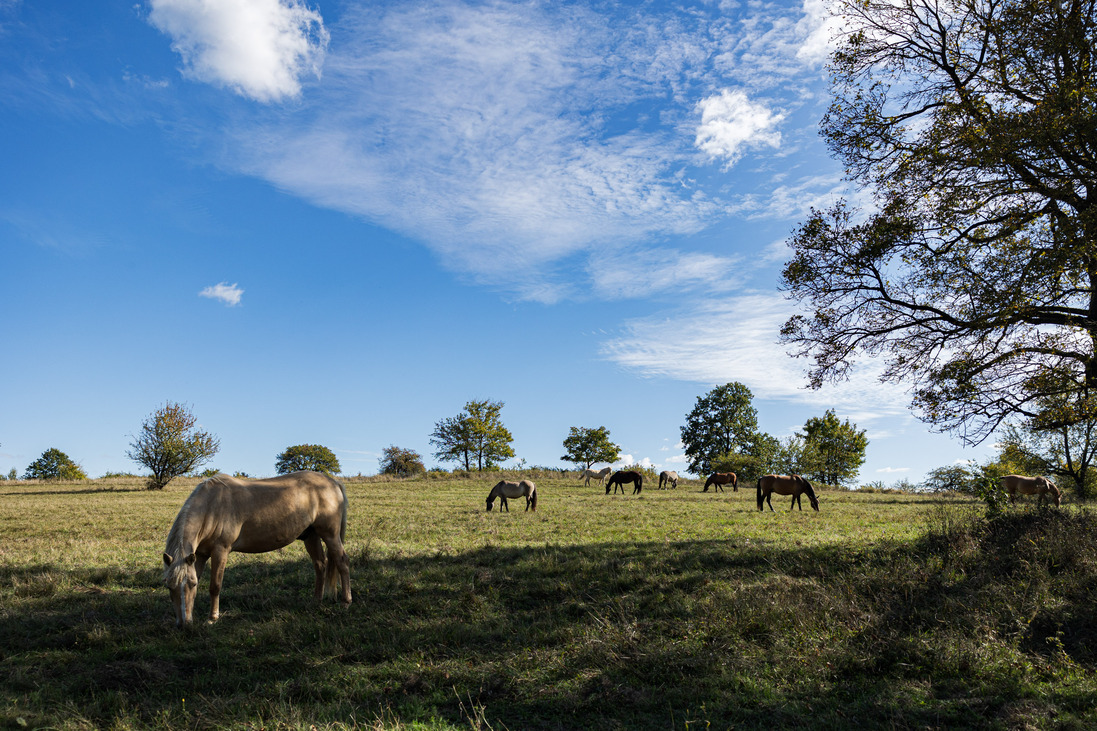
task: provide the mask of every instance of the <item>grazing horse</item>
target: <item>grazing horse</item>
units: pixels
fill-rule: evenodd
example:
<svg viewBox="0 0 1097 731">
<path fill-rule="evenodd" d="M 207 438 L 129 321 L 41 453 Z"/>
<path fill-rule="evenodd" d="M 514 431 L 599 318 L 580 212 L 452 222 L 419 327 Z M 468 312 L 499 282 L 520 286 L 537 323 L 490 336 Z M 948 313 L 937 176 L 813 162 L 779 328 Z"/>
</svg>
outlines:
<svg viewBox="0 0 1097 731">
<path fill-rule="evenodd" d="M 637 471 L 616 471 L 609 479 L 606 485 L 606 494 L 610 494 L 611 486 L 615 495 L 619 485 L 622 493 L 624 495 L 624 483 L 635 483 L 633 494 L 637 494 L 641 492 L 642 488 L 643 477 L 641 473 Z"/>
<path fill-rule="evenodd" d="M 774 492 L 780 495 L 791 495 L 790 512 L 795 504 L 802 511 L 800 497 L 802 493 L 807 493 L 812 509 L 819 511 L 819 505 L 814 489 L 808 481 L 802 477 L 794 474 L 790 476 L 778 475 L 765 475 L 757 480 L 757 502 L 758 510 L 763 510 L 763 504 L 768 502 L 771 512 L 773 511 L 771 496 Z"/>
<path fill-rule="evenodd" d="M 737 476 L 734 472 L 721 473 L 717 472 L 709 476 L 704 486 L 703 492 L 707 492 L 710 485 L 714 487 L 714 491 L 723 491 L 722 485 L 730 484 L 735 492 L 737 492 Z"/>
<path fill-rule="evenodd" d="M 499 497 L 500 503 L 500 512 L 505 509 L 509 512 L 508 498 L 526 497 L 526 511 L 532 510 L 536 511 L 537 503 L 536 484 L 529 480 L 524 479 L 518 482 L 501 481 L 492 488 L 486 500 L 486 508 L 489 513 L 492 509 L 494 500 Z"/>
<path fill-rule="evenodd" d="M 612 467 L 606 467 L 601 470 L 596 472 L 590 469 L 584 470 L 579 479 L 585 479 L 585 485 L 589 487 L 591 478 L 597 478 L 600 484 L 602 484 L 612 471 Z"/>
<path fill-rule="evenodd" d="M 341 583 L 341 602 L 351 603 L 349 561 L 344 546 L 347 517 L 347 499 L 343 485 L 326 475 L 310 471 L 301 471 L 268 479 L 248 480 L 218 474 L 198 484 L 181 508 L 168 535 L 164 555 L 164 583 L 168 587 L 179 627 L 192 623 L 197 585 L 208 559 L 211 563 L 210 588 L 211 605 L 210 623 L 219 619 L 219 596 L 228 555 L 232 551 L 259 553 L 280 549 L 297 540 L 302 540 L 316 570 L 315 598 L 320 600 L 328 588 L 334 593 Z"/>
<path fill-rule="evenodd" d="M 1042 502 L 1048 493 L 1053 496 L 1057 507 L 1061 507 L 1061 492 L 1051 480 L 1045 477 L 1030 477 L 1018 475 L 1009 475 L 1001 478 L 1002 487 L 1008 492 L 1010 503 L 1015 502 L 1016 494 L 1029 495 L 1036 494 L 1038 504 Z"/>
<path fill-rule="evenodd" d="M 671 486 L 675 489 L 677 488 L 679 476 L 675 471 L 662 471 L 659 476 L 659 489 L 663 489 L 665 485 L 667 486 Z"/>
</svg>

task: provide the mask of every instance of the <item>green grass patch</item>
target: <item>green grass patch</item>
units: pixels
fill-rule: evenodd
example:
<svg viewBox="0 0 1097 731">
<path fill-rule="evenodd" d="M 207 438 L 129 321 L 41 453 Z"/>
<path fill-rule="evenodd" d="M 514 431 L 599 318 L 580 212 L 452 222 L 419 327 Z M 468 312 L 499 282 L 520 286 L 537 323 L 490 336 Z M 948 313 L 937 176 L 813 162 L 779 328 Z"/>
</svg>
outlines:
<svg viewBox="0 0 1097 731">
<path fill-rule="evenodd" d="M 60 485 L 4 483 L 0 491 L 0 726 L 13 728 L 384 729 L 777 728 L 1085 728 L 1097 724 L 1097 517 L 1083 509 L 1015 509 L 988 523 L 973 504 L 951 497 L 886 493 L 822 492 L 820 511 L 756 511 L 753 491 L 701 494 L 699 482 L 622 497 L 551 475 L 538 478 L 539 511 L 485 512 L 484 500 L 497 475 L 464 479 L 366 480 L 347 483 L 351 508 L 348 538 L 355 602 L 349 607 L 311 601 L 312 569 L 300 544 L 268 555 L 231 555 L 221 596 L 222 620 L 178 632 L 160 575 L 160 552 L 174 516 L 196 480 L 178 481 L 157 493 L 120 478 Z M 208 614 L 207 582 L 202 580 L 195 616 Z"/>
</svg>

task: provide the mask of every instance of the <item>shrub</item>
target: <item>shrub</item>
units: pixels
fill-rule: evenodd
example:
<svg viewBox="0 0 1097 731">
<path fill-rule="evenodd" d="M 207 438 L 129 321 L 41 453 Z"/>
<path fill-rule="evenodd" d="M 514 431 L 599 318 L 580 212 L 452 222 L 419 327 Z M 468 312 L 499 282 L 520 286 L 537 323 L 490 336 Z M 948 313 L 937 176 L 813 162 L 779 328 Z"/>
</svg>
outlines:
<svg viewBox="0 0 1097 731">
<path fill-rule="evenodd" d="M 380 463 L 380 473 L 404 477 L 425 473 L 426 469 L 420 454 L 412 450 L 391 445 L 384 448 Z"/>
<path fill-rule="evenodd" d="M 334 453 L 328 447 L 320 445 L 304 444 L 289 447 L 277 456 L 276 469 L 278 474 L 286 474 L 292 472 L 304 470 L 310 470 L 330 475 L 338 474 L 341 469 L 340 463 Z"/>
<path fill-rule="evenodd" d="M 56 448 L 50 448 L 45 451 L 38 460 L 29 465 L 24 474 L 23 479 L 36 479 L 51 480 L 55 479 L 68 480 L 88 479 L 83 469 L 64 453 Z"/>
</svg>

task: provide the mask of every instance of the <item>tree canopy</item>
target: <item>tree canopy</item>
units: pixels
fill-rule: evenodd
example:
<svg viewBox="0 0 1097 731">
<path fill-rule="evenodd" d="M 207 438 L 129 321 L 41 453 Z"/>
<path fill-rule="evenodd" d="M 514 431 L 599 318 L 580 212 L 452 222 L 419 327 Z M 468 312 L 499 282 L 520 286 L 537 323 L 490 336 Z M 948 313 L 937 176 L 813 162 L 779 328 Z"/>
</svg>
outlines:
<svg viewBox="0 0 1097 731">
<path fill-rule="evenodd" d="M 569 430 L 569 435 L 562 441 L 566 453 L 559 459 L 581 466 L 585 469 L 589 469 L 596 462 L 614 463 L 620 455 L 620 446 L 609 440 L 610 432 L 606 427 L 586 428 L 572 426 Z"/>
<path fill-rule="evenodd" d="M 794 254 L 782 273 L 782 288 L 809 310 L 788 320 L 781 334 L 794 353 L 811 358 L 811 385 L 845 378 L 858 355 L 884 356 L 883 379 L 912 386 L 913 404 L 920 417 L 974 445 L 1012 417 L 1073 423 L 1095 417 L 1092 393 L 1097 384 L 1097 217 L 1091 198 L 1097 195 L 1097 100 L 1094 3 L 1077 0 L 836 0 L 832 9 L 846 19 L 848 32 L 831 61 L 833 99 L 821 127 L 832 153 L 846 165 L 848 178 L 875 199 L 864 212 L 840 202 L 827 211 L 814 211 L 790 239 Z M 1051 415 L 1043 410 L 1050 397 L 1059 405 Z"/>
<path fill-rule="evenodd" d="M 302 470 L 310 470 L 331 475 L 340 474 L 341 467 L 337 457 L 330 449 L 321 445 L 305 444 L 288 447 L 276 457 L 276 470 L 278 474 L 285 474 Z"/>
<path fill-rule="evenodd" d="M 500 462 L 514 456 L 511 433 L 502 425 L 501 410 L 505 404 L 501 401 L 474 400 L 467 402 L 464 411 L 454 417 L 448 417 L 437 422 L 429 440 L 437 449 L 433 455 L 439 460 L 463 463 L 466 470 L 471 470 L 474 462 L 478 471 L 496 466 Z"/>
<path fill-rule="evenodd" d="M 28 466 L 22 479 L 63 480 L 73 480 L 86 479 L 87 476 L 83 469 L 66 454 L 57 448 L 49 448 L 34 462 Z"/>
<path fill-rule="evenodd" d="M 856 478 L 859 469 L 864 462 L 868 441 L 865 430 L 859 430 L 848 419 L 841 423 L 833 410 L 827 410 L 823 417 L 811 417 L 805 423 L 803 436 L 806 449 L 812 456 L 813 461 L 804 463 L 805 473 L 829 485 L 846 485 Z"/>
<path fill-rule="evenodd" d="M 420 474 L 426 472 L 426 468 L 423 462 L 421 455 L 413 450 L 390 445 L 384 449 L 380 461 L 380 473 L 404 477 Z"/>
<path fill-rule="evenodd" d="M 752 393 L 744 384 L 732 382 L 713 389 L 703 396 L 698 396 L 694 407 L 686 416 L 686 424 L 681 429 L 681 436 L 691 473 L 700 475 L 712 472 L 716 460 L 730 453 L 750 454 L 756 445 L 758 432 L 757 413 L 752 404 Z"/>
<path fill-rule="evenodd" d="M 128 458 L 153 471 L 148 484 L 149 489 L 162 489 L 175 477 L 189 473 L 212 459 L 219 449 L 219 440 L 209 433 L 196 428 L 197 420 L 188 407 L 178 403 L 168 402 L 147 417 L 126 454 Z"/>
</svg>

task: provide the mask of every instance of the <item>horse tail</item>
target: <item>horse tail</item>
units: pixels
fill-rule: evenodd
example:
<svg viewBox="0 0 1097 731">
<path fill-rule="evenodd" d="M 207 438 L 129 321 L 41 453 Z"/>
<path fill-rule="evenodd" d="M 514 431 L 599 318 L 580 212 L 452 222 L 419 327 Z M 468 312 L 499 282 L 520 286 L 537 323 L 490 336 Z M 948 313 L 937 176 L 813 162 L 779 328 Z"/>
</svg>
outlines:
<svg viewBox="0 0 1097 731">
<path fill-rule="evenodd" d="M 530 506 L 533 511 L 536 511 L 537 505 L 537 495 L 536 486 L 531 490 L 530 499 Z"/>
<path fill-rule="evenodd" d="M 344 485 L 336 480 L 342 495 L 340 529 L 339 535 L 340 541 L 343 546 L 343 557 L 333 556 L 330 546 L 326 551 L 326 561 L 324 595 L 330 590 L 333 595 L 337 597 L 337 591 L 340 580 L 340 559 L 345 561 L 346 552 L 345 543 L 348 509 L 347 497 Z"/>
<path fill-rule="evenodd" d="M 762 478 L 758 477 L 756 485 L 757 493 L 757 506 L 759 511 L 763 510 L 763 498 L 761 482 L 762 484 Z"/>
</svg>

